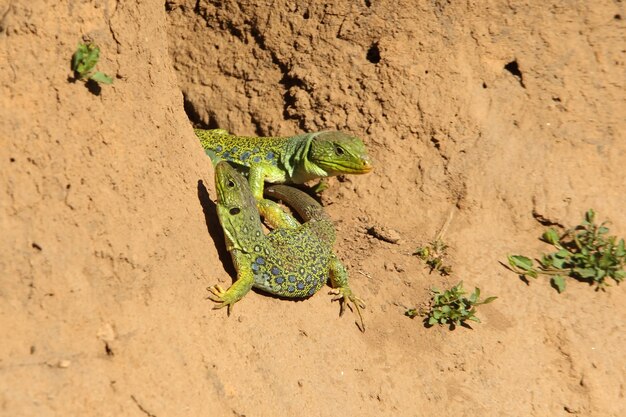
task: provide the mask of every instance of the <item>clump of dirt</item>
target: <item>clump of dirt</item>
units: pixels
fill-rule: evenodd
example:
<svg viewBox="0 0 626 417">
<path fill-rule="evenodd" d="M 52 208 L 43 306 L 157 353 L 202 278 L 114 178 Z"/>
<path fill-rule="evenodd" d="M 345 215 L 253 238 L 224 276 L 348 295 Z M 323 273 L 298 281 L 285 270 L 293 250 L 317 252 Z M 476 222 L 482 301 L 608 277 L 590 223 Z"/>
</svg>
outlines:
<svg viewBox="0 0 626 417">
<path fill-rule="evenodd" d="M 544 279 L 526 284 L 500 265 L 508 253 L 539 253 L 546 248 L 538 239 L 545 224 L 574 225 L 591 206 L 616 234 L 626 236 L 626 219 L 621 216 L 625 187 L 621 167 L 626 164 L 624 50 L 626 35 L 622 3 L 603 1 L 588 5 L 560 1 L 548 7 L 532 1 L 497 2 L 486 6 L 454 2 L 335 2 L 328 4 L 166 0 L 165 5 L 106 1 L 60 4 L 38 0 L 0 5 L 0 231 L 0 326 L 6 338 L 0 346 L 0 410 L 8 415 L 100 414 L 187 415 L 437 415 L 558 415 L 619 416 L 622 408 L 625 352 L 623 287 L 597 292 L 581 283 L 558 295 Z M 212 309 L 205 287 L 217 283 L 228 286 L 234 276 L 215 213 L 212 169 L 192 131 L 192 126 L 223 128 L 238 134 L 285 135 L 320 129 L 342 129 L 362 137 L 376 162 L 374 173 L 331 180 L 322 198 L 338 229 L 336 251 L 350 269 L 352 288 L 367 301 L 365 334 L 360 333 L 350 312 L 338 318 L 338 307 L 324 292 L 298 303 L 251 293 L 235 306 L 232 316 Z M 448 288 L 461 280 L 499 298 L 478 311 L 483 323 L 468 329 L 427 328 L 403 315 L 405 310 L 428 302 L 430 287 Z M 98 68 L 115 78 L 97 92 L 71 80 L 70 59 L 79 41 L 93 41 L 102 48 Z M 412 252 L 444 229 L 452 275 L 431 274 Z"/>
</svg>

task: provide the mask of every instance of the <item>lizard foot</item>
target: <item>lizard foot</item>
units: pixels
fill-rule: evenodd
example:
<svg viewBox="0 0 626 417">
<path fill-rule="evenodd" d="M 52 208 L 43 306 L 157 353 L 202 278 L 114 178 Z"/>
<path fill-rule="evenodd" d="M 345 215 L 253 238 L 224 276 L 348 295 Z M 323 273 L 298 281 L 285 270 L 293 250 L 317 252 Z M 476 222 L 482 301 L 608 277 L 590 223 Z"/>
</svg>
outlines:
<svg viewBox="0 0 626 417">
<path fill-rule="evenodd" d="M 354 295 L 349 287 L 341 287 L 330 290 L 329 294 L 336 295 L 338 296 L 332 299 L 332 301 L 340 301 L 340 316 L 342 316 L 345 310 L 346 304 L 352 311 L 352 303 L 359 317 L 360 321 L 360 326 L 357 325 L 363 333 L 365 329 L 363 318 L 360 310 L 365 308 L 365 304 L 363 300 L 359 298 Z"/>
<path fill-rule="evenodd" d="M 231 312 L 235 303 L 238 299 L 229 296 L 228 291 L 223 289 L 219 284 L 217 284 L 211 287 L 207 287 L 207 289 L 210 293 L 207 298 L 216 303 L 218 303 L 212 309 L 220 309 L 227 306 L 227 313 L 229 316 Z"/>
</svg>

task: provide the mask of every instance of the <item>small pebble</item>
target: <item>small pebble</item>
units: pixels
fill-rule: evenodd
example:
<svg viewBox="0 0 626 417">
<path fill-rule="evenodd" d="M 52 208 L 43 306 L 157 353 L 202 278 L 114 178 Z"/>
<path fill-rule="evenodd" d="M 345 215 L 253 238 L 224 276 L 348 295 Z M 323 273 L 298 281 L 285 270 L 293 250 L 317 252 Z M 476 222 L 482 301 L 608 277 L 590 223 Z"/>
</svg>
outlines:
<svg viewBox="0 0 626 417">
<path fill-rule="evenodd" d="M 367 233 L 380 240 L 390 243 L 394 244 L 398 244 L 401 239 L 400 234 L 396 231 L 392 229 L 381 226 L 373 226 L 368 228 Z"/>
</svg>

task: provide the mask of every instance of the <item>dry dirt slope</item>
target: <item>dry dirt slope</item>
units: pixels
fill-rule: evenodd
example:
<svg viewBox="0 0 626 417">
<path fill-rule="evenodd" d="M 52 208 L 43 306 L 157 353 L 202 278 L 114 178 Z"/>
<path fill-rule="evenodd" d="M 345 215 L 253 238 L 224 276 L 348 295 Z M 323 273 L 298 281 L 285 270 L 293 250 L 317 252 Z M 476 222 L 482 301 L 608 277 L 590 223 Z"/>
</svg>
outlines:
<svg viewBox="0 0 626 417">
<path fill-rule="evenodd" d="M 590 205 L 612 221 L 614 232 L 625 235 L 623 166 L 626 162 L 625 125 L 625 10 L 621 2 L 501 2 L 488 6 L 440 2 L 426 4 L 342 1 L 327 5 L 281 2 L 90 2 L 15 1 L 0 3 L 0 328 L 5 336 L 0 348 L 0 415 L 209 415 L 213 416 L 342 415 L 428 416 L 441 413 L 470 416 L 543 415 L 619 416 L 623 410 L 626 368 L 623 286 L 601 294 L 575 282 L 560 296 L 541 280 L 527 286 L 497 264 L 508 252 L 536 253 L 545 248 L 536 238 L 542 229 L 533 217 L 560 224 L 573 224 Z M 252 293 L 238 305 L 232 317 L 210 310 L 204 287 L 231 281 L 212 205 L 212 171 L 194 137 L 188 118 L 197 125 L 218 126 L 240 133 L 283 134 L 322 128 L 339 128 L 362 135 L 378 164 L 373 174 L 334 182 L 323 198 L 339 229 L 338 253 L 351 268 L 353 286 L 368 302 L 366 334 L 358 333 L 351 316 L 337 318 L 337 308 L 323 292 L 304 302 L 287 302 Z M 473 330 L 426 329 L 403 316 L 404 309 L 427 300 L 429 286 L 451 284 L 460 279 L 500 298 L 480 311 L 484 323 Z M 79 83 L 69 83 L 69 58 L 81 36 L 89 36 L 103 48 L 100 68 L 117 78 L 95 96 Z M 447 279 L 427 274 L 410 254 L 417 244 L 433 237 L 450 212 L 454 215 L 447 234 L 456 275 Z M 366 236 L 365 232 L 373 224 L 394 228 L 403 239 L 396 246 Z"/>
</svg>

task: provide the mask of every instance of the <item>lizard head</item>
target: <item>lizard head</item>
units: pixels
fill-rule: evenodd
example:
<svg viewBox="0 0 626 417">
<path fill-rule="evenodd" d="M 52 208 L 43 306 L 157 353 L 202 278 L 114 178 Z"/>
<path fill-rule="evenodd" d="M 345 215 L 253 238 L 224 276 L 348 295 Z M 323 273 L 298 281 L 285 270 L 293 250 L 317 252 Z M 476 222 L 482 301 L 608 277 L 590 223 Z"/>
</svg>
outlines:
<svg viewBox="0 0 626 417">
<path fill-rule="evenodd" d="M 217 196 L 217 213 L 228 242 L 230 248 L 245 249 L 247 237 L 254 235 L 257 230 L 262 230 L 260 218 L 256 207 L 256 203 L 247 181 L 245 177 L 237 171 L 226 161 L 219 161 L 215 167 L 215 181 Z"/>
<path fill-rule="evenodd" d="M 336 131 L 320 132 L 312 141 L 310 147 L 308 155 L 308 161 L 322 168 L 328 175 L 353 174 L 364 174 L 372 171 L 372 165 L 366 149 L 361 139 Z"/>
</svg>

